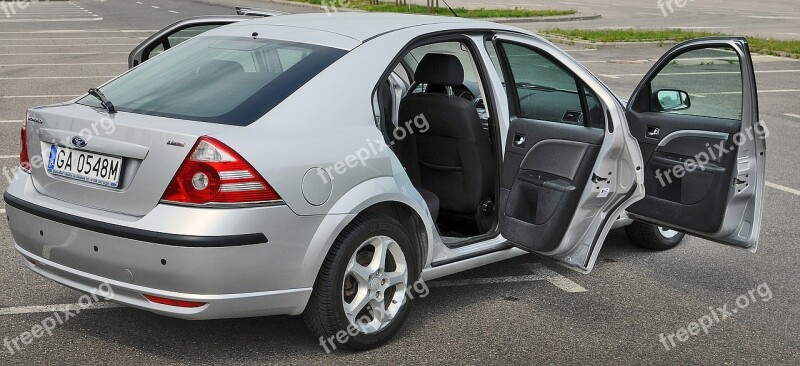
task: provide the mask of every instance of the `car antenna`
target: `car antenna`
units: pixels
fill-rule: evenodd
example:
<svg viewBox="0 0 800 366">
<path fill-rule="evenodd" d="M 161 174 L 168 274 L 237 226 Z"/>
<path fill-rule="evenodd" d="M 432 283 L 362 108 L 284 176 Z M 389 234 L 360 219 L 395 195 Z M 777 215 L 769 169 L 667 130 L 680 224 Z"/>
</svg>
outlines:
<svg viewBox="0 0 800 366">
<path fill-rule="evenodd" d="M 111 101 L 107 99 L 105 95 L 97 88 L 90 88 L 87 93 L 97 98 L 101 101 L 101 105 L 111 114 L 115 114 L 117 112 L 114 106 Z"/>
<path fill-rule="evenodd" d="M 444 0 L 442 0 L 447 7 L 452 13 L 455 17 L 459 17 L 459 16 L 449 4 Z"/>
</svg>

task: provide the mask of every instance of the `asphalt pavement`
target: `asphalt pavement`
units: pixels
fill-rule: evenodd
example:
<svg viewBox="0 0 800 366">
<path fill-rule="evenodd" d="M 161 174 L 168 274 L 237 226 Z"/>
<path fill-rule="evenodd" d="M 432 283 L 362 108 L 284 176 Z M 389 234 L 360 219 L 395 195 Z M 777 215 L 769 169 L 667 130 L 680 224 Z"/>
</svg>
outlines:
<svg viewBox="0 0 800 366">
<path fill-rule="evenodd" d="M 81 294 L 24 270 L 14 249 L 6 222 L 0 225 L 0 364 L 276 364 L 325 365 L 333 363 L 372 364 L 722 364 L 800 364 L 800 271 L 795 250 L 800 242 L 800 175 L 798 171 L 800 131 L 800 61 L 757 54 L 754 59 L 757 76 L 761 117 L 769 128 L 766 200 L 760 246 L 756 254 L 692 238 L 669 252 L 651 252 L 631 245 L 622 231 L 613 231 L 606 240 L 594 272 L 583 276 L 531 255 L 509 260 L 431 282 L 430 294 L 418 302 L 402 330 L 389 345 L 367 352 L 326 352 L 306 330 L 301 319 L 289 316 L 192 322 L 168 318 L 129 308 L 113 307 L 84 310 L 13 354 L 5 343 L 47 319 L 62 304 L 76 303 Z M 194 15 L 231 14 L 234 1 L 189 1 L 167 0 L 118 1 L 74 0 L 35 3 L 7 18 L 0 10 L 0 191 L 8 186 L 2 170 L 15 166 L 19 147 L 19 127 L 27 107 L 68 100 L 126 70 L 127 53 L 151 33 L 177 20 Z M 593 50 L 564 45 L 565 49 L 594 72 L 619 95 L 627 98 L 645 72 L 667 48 L 651 47 Z M 742 17 L 734 30 L 776 32 L 764 19 Z M 796 8 L 795 3 L 776 1 L 753 9 L 789 17 Z M 311 9 L 257 1 L 235 1 L 236 5 L 255 5 L 290 12 L 303 12 Z M 684 331 L 711 318 L 711 326 L 681 341 Z M 716 4 L 717 0 L 696 0 L 681 10 Z M 695 25 L 677 15 L 668 16 L 676 24 Z M 728 6 L 737 9 L 746 5 L 737 0 Z M 542 25 L 530 24 L 522 26 L 533 30 Z M 595 26 L 583 22 L 571 26 Z M 742 308 L 742 294 L 748 301 Z"/>
</svg>

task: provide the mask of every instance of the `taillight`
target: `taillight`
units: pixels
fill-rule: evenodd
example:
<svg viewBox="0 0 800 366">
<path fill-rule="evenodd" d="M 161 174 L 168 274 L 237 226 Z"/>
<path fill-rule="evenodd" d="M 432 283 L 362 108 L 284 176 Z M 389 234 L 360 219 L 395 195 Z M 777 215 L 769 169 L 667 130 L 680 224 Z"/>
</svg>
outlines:
<svg viewBox="0 0 800 366">
<path fill-rule="evenodd" d="M 178 300 L 143 294 L 143 295 L 148 301 L 164 305 L 179 307 L 188 308 L 194 308 L 201 307 L 207 304 L 203 302 L 196 302 L 190 301 Z"/>
<path fill-rule="evenodd" d="M 224 205 L 262 203 L 281 200 L 279 196 L 257 171 L 239 155 L 230 148 L 219 141 L 210 137 L 204 136 L 199 139 L 173 178 L 162 198 L 162 202 L 195 205 Z"/>
<path fill-rule="evenodd" d="M 31 172 L 31 167 L 28 150 L 27 135 L 27 130 L 28 116 L 26 111 L 25 119 L 23 120 L 23 124 L 20 135 L 21 149 L 19 156 L 20 167 L 24 172 L 29 173 Z"/>
</svg>

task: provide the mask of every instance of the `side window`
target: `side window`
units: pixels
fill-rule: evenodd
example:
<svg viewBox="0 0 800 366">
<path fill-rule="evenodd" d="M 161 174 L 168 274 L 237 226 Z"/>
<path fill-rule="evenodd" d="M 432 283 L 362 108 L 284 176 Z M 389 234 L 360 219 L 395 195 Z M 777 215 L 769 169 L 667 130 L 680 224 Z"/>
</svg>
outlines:
<svg viewBox="0 0 800 366">
<path fill-rule="evenodd" d="M 394 70 L 394 73 L 400 77 L 406 84 L 410 85 L 411 83 L 411 79 L 407 71 L 403 65 L 399 63 L 398 63 Z"/>
<path fill-rule="evenodd" d="M 182 29 L 168 36 L 167 39 L 169 43 L 170 48 L 175 46 L 189 39 L 209 30 L 219 27 L 222 24 L 208 24 L 204 25 L 199 25 Z"/>
<path fill-rule="evenodd" d="M 733 49 L 723 48 L 705 48 L 686 52 L 677 57 L 660 71 L 651 82 L 651 112 L 659 112 L 740 120 L 742 111 L 742 78 L 741 67 L 738 56 Z"/>
<path fill-rule="evenodd" d="M 200 25 L 190 26 L 179 30 L 165 37 L 161 36 L 156 43 L 151 44 L 142 52 L 141 61 L 143 62 L 191 38 L 209 30 L 222 26 L 223 24 L 204 24 Z"/>
<path fill-rule="evenodd" d="M 231 61 L 240 64 L 245 72 L 254 72 L 258 71 L 254 60 L 253 53 L 249 51 L 231 50 L 227 50 L 222 53 L 214 58 L 214 60 Z"/>
<path fill-rule="evenodd" d="M 484 44 L 494 67 L 502 82 L 505 88 L 506 84 L 502 70 L 500 65 L 501 65 L 497 52 L 497 50 L 494 44 L 491 40 L 486 40 Z"/>
<path fill-rule="evenodd" d="M 518 117 L 522 118 L 589 126 L 599 128 L 604 128 L 604 114 L 596 96 L 569 72 L 537 51 L 523 46 L 511 43 L 500 43 L 507 58 L 511 76 L 517 95 L 519 108 Z M 583 91 L 584 98 L 580 97 Z"/>
<path fill-rule="evenodd" d="M 283 49 L 277 49 L 277 55 L 283 71 L 288 69 L 301 60 L 308 54 L 307 50 L 302 49 L 298 48 L 287 48 Z"/>
</svg>

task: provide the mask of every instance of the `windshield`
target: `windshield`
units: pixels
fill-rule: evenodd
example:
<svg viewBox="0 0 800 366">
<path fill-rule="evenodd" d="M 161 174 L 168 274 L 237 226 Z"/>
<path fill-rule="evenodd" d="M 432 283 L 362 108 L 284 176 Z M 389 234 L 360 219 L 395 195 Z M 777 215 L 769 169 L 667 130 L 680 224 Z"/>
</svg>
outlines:
<svg viewBox="0 0 800 366">
<path fill-rule="evenodd" d="M 327 47 L 293 42 L 235 37 L 198 37 L 185 42 L 171 50 L 141 65 L 104 86 L 100 89 L 119 111 L 152 115 L 239 126 L 248 125 L 268 112 L 308 81 L 343 55 L 346 51 Z M 90 95 L 81 99 L 78 103 L 101 108 L 100 101 Z"/>
</svg>

